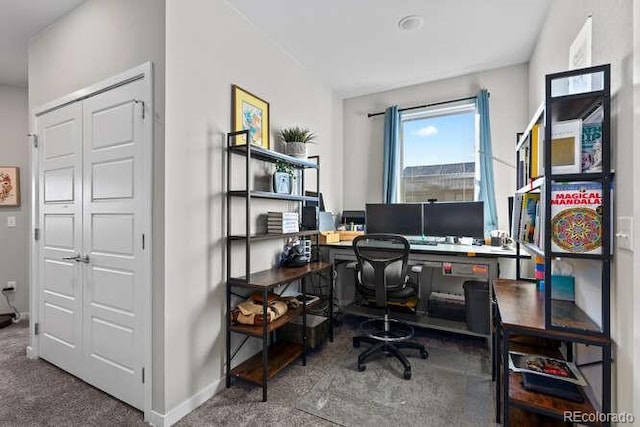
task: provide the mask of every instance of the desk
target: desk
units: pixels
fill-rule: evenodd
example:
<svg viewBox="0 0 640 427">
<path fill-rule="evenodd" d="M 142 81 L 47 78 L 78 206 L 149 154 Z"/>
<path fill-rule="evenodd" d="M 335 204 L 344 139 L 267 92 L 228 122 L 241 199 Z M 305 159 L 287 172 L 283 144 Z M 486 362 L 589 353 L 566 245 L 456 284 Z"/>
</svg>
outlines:
<svg viewBox="0 0 640 427">
<path fill-rule="evenodd" d="M 494 336 L 494 344 L 499 351 L 494 352 L 494 368 L 496 372 L 496 420 L 500 420 L 501 404 L 503 408 L 503 425 L 509 426 L 510 406 L 553 417 L 562 420 L 564 412 L 579 412 L 596 417 L 596 409 L 593 403 L 594 399 L 589 390 L 586 391 L 585 402 L 581 403 L 572 402 L 567 400 L 525 390 L 521 383 L 522 379 L 521 374 L 508 371 L 509 349 L 514 346 L 508 339 L 514 334 L 527 336 L 548 338 L 570 343 L 574 342 L 598 346 L 602 348 L 603 358 L 603 392 L 601 413 L 609 413 L 611 409 L 611 340 L 605 337 L 580 334 L 556 330 L 545 329 L 544 296 L 534 283 L 502 279 L 493 282 L 497 310 L 496 315 L 496 332 Z M 583 312 L 575 311 L 569 315 L 580 324 L 590 321 Z M 536 348 L 517 348 L 518 351 L 534 354 L 545 353 Z M 573 352 L 568 349 L 567 359 L 571 361 Z M 559 358 L 554 354 L 543 354 L 549 356 Z"/>
<path fill-rule="evenodd" d="M 415 265 L 419 264 L 428 268 L 442 268 L 442 263 L 453 263 L 481 267 L 475 271 L 485 271 L 481 273 L 456 276 L 462 278 L 484 280 L 490 282 L 499 276 L 499 267 L 498 262 L 500 258 L 516 258 L 516 253 L 514 249 L 503 249 L 499 247 L 452 244 L 439 244 L 437 245 L 412 245 L 408 263 Z M 490 335 L 469 330 L 465 322 L 416 315 L 409 313 L 394 313 L 394 316 L 414 326 L 441 330 L 485 338 L 489 339 Z M 341 262 L 355 261 L 356 258 L 351 241 L 341 241 L 343 242 L 320 244 L 322 258 L 335 266 Z M 382 311 L 353 304 L 349 305 L 350 301 L 342 300 L 342 292 L 334 292 L 334 295 L 338 295 L 340 307 L 347 313 L 370 317 L 376 317 L 384 313 Z M 487 310 L 491 319 L 491 308 L 487 306 Z M 491 286 L 489 286 L 490 302 L 492 294 Z"/>
</svg>

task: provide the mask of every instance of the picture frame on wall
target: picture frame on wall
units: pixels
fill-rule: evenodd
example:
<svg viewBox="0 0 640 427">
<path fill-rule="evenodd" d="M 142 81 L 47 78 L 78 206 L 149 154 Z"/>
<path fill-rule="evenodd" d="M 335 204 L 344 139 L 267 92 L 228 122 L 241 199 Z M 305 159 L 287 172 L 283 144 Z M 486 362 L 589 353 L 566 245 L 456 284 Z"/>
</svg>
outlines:
<svg viewBox="0 0 640 427">
<path fill-rule="evenodd" d="M 270 149 L 270 130 L 269 103 L 236 85 L 232 85 L 232 131 L 249 130 L 249 137 L 251 144 L 259 146 L 266 149 Z M 236 137 L 233 145 L 245 145 L 246 141 L 244 136 Z"/>
<path fill-rule="evenodd" d="M 11 166 L 0 166 L 0 207 L 16 207 L 20 205 L 20 182 L 19 167 Z"/>
</svg>

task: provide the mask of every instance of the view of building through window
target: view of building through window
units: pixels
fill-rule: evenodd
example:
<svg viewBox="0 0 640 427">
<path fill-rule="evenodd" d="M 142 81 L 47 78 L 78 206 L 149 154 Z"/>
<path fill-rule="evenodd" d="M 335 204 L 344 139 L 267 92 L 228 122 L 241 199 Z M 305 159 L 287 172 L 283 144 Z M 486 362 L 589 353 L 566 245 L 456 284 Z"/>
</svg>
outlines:
<svg viewBox="0 0 640 427">
<path fill-rule="evenodd" d="M 476 179 L 477 162 L 475 104 L 467 103 L 453 107 L 422 111 L 417 113 L 403 114 L 401 134 L 401 168 L 400 197 L 402 202 L 424 202 L 431 198 L 439 201 L 461 201 L 474 200 L 476 196 Z"/>
</svg>

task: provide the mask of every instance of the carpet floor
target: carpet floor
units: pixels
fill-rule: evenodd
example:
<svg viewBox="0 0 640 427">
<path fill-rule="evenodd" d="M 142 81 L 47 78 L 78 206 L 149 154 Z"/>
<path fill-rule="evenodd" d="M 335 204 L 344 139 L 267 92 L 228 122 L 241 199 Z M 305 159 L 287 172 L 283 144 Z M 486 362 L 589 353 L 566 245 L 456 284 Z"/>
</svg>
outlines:
<svg viewBox="0 0 640 427">
<path fill-rule="evenodd" d="M 490 414 L 492 403 L 488 356 L 485 341 L 453 335 L 419 331 L 415 337 L 429 349 L 430 357 L 426 361 L 412 356 L 413 378 L 409 381 L 402 379 L 402 371 L 394 359 L 381 357 L 367 363 L 367 370 L 359 373 L 356 368 L 357 355 L 361 349 L 352 349 L 351 338 L 358 331 L 356 322 L 347 318 L 341 327 L 336 329 L 335 340 L 310 353 L 306 366 L 296 363 L 286 369 L 269 383 L 269 401 L 261 402 L 262 393 L 259 387 L 238 380 L 179 421 L 178 426 L 256 426 L 260 425 L 297 426 L 415 425 L 492 425 Z M 142 413 L 42 360 L 28 360 L 24 354 L 29 339 L 26 321 L 0 330 L 0 426 L 115 426 L 144 426 Z"/>
</svg>

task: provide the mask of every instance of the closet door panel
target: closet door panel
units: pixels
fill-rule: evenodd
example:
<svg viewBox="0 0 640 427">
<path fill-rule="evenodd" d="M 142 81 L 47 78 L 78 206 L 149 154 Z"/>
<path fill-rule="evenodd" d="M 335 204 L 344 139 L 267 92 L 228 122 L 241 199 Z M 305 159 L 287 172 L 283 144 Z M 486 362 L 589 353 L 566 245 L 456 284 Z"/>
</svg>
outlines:
<svg viewBox="0 0 640 427">
<path fill-rule="evenodd" d="M 38 196 L 38 211 L 41 236 L 39 241 L 38 264 L 40 286 L 36 287 L 39 294 L 40 356 L 75 375 L 82 376 L 82 292 L 81 267 L 73 258 L 79 254 L 82 249 L 82 103 L 75 103 L 41 115 L 37 119 L 37 132 L 39 136 L 39 148 L 36 152 L 39 158 L 38 184 L 40 189 Z"/>
<path fill-rule="evenodd" d="M 139 80 L 89 98 L 84 101 L 84 168 L 85 172 L 83 224 L 84 249 L 89 258 L 85 274 L 84 316 L 85 357 L 89 372 L 87 381 L 139 409 L 143 404 L 142 361 L 144 337 L 141 303 L 143 298 L 141 281 L 142 261 L 142 233 L 138 219 L 144 209 L 141 196 L 141 177 L 144 151 L 143 146 L 142 92 L 143 83 Z"/>
</svg>

